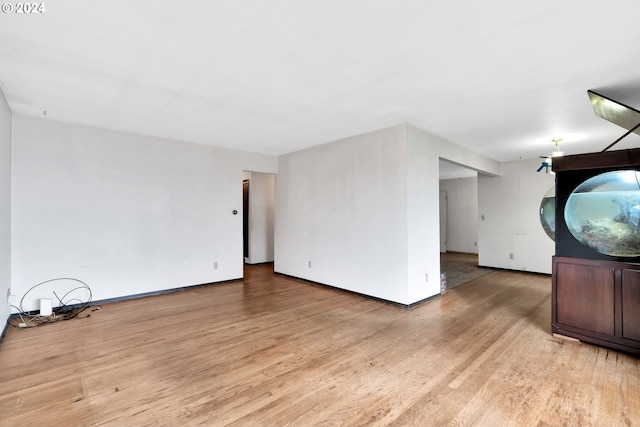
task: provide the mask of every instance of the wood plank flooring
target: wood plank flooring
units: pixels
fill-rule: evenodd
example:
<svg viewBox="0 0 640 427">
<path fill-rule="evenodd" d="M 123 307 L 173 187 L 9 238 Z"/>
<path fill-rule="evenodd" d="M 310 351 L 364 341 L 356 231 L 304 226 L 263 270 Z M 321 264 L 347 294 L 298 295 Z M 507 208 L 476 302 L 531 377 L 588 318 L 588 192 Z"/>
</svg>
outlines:
<svg viewBox="0 0 640 427">
<path fill-rule="evenodd" d="M 640 359 L 611 350 L 554 338 L 550 332 L 550 276 L 497 270 L 465 284 L 411 310 L 278 275 L 268 264 L 246 267 L 245 280 L 105 305 L 88 317 L 27 329 L 10 329 L 0 349 L 0 426 L 173 426 L 196 425 L 225 426 L 640 426 Z"/>
<path fill-rule="evenodd" d="M 449 289 L 477 278 L 493 271 L 495 269 L 478 266 L 478 254 L 454 252 L 447 252 L 445 253 L 440 253 L 440 271 L 446 275 L 446 284 Z"/>
</svg>

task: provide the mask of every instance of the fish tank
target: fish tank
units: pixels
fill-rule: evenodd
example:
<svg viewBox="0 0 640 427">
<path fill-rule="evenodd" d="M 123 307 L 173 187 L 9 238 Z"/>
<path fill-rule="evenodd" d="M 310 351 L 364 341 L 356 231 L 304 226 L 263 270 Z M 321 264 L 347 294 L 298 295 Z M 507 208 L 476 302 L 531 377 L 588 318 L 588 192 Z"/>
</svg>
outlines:
<svg viewBox="0 0 640 427">
<path fill-rule="evenodd" d="M 539 214 L 539 218 L 543 229 L 551 240 L 555 241 L 555 229 L 556 213 L 555 186 L 554 184 L 544 195 L 540 205 Z"/>
<path fill-rule="evenodd" d="M 576 187 L 569 195 L 564 206 L 564 220 L 567 230 L 580 244 L 589 249 L 607 257 L 622 258 L 640 258 L 640 172 L 632 169 L 624 169 L 600 173 L 585 180 Z"/>
</svg>

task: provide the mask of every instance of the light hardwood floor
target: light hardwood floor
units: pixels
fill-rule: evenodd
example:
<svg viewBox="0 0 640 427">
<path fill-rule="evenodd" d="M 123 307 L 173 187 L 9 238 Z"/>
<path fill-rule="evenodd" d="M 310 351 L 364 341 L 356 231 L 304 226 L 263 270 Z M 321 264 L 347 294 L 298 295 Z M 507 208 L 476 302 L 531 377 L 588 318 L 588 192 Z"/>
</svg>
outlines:
<svg viewBox="0 0 640 427">
<path fill-rule="evenodd" d="M 440 271 L 446 275 L 446 284 L 449 289 L 477 278 L 493 271 L 495 269 L 482 267 L 478 266 L 478 255 L 470 253 L 450 252 L 440 253 Z"/>
<path fill-rule="evenodd" d="M 343 426 L 374 425 L 421 426 L 640 426 L 640 359 L 588 344 L 571 343 L 553 337 L 550 332 L 550 276 L 496 270 L 411 310 L 274 274 L 271 265 L 247 267 L 244 280 L 147 298 L 107 304 L 84 319 L 76 319 L 29 329 L 10 329 L 0 349 L 0 426 L 181 426 L 185 425 L 238 426 Z"/>
</svg>

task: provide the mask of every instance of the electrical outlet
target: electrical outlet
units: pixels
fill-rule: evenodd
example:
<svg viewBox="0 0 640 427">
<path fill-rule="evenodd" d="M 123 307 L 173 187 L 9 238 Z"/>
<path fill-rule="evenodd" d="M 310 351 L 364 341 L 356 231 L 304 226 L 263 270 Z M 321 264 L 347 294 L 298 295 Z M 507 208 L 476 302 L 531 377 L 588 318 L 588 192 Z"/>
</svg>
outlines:
<svg viewBox="0 0 640 427">
<path fill-rule="evenodd" d="M 308 268 L 311 268 L 312 264 L 311 266 L 311 260 L 309 260 L 308 263 Z"/>
<path fill-rule="evenodd" d="M 509 259 L 513 260 L 514 258 L 514 254 L 512 253 L 509 254 Z"/>
<path fill-rule="evenodd" d="M 428 273 L 425 273 L 425 281 L 428 282 Z"/>
<path fill-rule="evenodd" d="M 213 263 L 213 269 L 218 269 L 218 263 L 219 262 L 215 261 Z"/>
</svg>

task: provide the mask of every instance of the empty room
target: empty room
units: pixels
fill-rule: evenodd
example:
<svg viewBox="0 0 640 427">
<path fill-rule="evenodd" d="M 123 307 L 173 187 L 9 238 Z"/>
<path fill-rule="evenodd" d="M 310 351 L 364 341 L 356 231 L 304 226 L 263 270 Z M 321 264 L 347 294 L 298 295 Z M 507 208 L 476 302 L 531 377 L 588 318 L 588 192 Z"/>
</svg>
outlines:
<svg viewBox="0 0 640 427">
<path fill-rule="evenodd" d="M 515 2 L 347 1 L 136 2 L 67 0 L 35 3 L 4 2 L 0 16 L 0 263 L 0 426 L 446 426 L 640 426 L 640 76 L 636 2 Z"/>
</svg>

